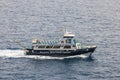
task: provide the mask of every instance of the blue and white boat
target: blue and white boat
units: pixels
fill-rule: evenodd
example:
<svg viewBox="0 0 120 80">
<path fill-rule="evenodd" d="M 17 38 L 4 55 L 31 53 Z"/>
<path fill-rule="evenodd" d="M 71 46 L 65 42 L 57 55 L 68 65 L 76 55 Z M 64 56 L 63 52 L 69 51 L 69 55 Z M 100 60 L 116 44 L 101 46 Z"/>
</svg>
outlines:
<svg viewBox="0 0 120 80">
<path fill-rule="evenodd" d="M 66 32 L 63 36 L 62 39 L 56 40 L 47 40 L 33 39 L 32 42 L 32 48 L 29 48 L 25 49 L 26 53 L 26 55 L 38 55 L 42 56 L 40 55 L 45 56 L 60 57 L 76 56 L 77 55 L 84 55 L 88 57 L 91 56 L 94 51 L 95 51 L 96 47 L 95 45 L 89 46 L 85 46 L 80 43 L 74 38 L 75 36 L 74 34 L 70 32 Z"/>
</svg>

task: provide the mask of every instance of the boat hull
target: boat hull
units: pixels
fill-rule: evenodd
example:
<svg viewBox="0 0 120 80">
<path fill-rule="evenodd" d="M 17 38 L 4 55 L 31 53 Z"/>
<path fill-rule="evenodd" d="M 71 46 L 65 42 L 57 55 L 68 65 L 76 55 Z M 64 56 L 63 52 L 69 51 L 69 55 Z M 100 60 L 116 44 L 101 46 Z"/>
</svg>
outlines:
<svg viewBox="0 0 120 80">
<path fill-rule="evenodd" d="M 82 55 L 89 56 L 87 57 L 91 56 L 94 51 L 95 51 L 96 47 L 93 47 L 91 48 L 78 49 L 74 50 L 66 50 L 68 49 L 64 50 L 40 50 L 26 49 L 26 50 L 25 54 L 28 55 L 35 55 L 46 56 L 59 57 L 64 57 L 71 56 Z"/>
</svg>

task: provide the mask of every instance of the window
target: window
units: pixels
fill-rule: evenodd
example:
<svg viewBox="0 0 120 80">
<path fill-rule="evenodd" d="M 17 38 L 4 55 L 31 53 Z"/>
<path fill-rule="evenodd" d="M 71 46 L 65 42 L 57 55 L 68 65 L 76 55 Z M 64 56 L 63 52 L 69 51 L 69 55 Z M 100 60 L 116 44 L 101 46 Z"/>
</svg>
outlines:
<svg viewBox="0 0 120 80">
<path fill-rule="evenodd" d="M 38 46 L 38 48 L 45 48 L 45 46 Z"/>
<path fill-rule="evenodd" d="M 76 45 L 73 45 L 73 47 L 76 47 Z"/>
<path fill-rule="evenodd" d="M 71 43 L 71 39 L 67 39 L 66 42 L 67 43 Z"/>
<path fill-rule="evenodd" d="M 72 47 L 69 45 L 65 45 L 64 48 L 67 49 Z"/>
<path fill-rule="evenodd" d="M 61 41 L 61 43 L 64 43 L 64 41 Z"/>
<path fill-rule="evenodd" d="M 48 45 L 50 46 L 46 46 L 46 48 L 52 48 L 54 46 Z"/>
<path fill-rule="evenodd" d="M 57 45 L 52 48 L 61 48 L 59 47 L 61 46 Z"/>
</svg>

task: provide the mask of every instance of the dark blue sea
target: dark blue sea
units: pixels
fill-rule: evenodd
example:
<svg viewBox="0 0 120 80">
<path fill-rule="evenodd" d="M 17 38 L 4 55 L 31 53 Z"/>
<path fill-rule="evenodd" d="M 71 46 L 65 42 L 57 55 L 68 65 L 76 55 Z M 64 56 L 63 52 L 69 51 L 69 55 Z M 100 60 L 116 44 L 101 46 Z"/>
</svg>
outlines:
<svg viewBox="0 0 120 80">
<path fill-rule="evenodd" d="M 0 0 L 0 80 L 120 80 L 120 0 Z M 24 55 L 23 47 L 22 47 L 15 42 L 20 42 L 20 44 L 25 47 L 31 47 L 31 40 L 35 38 L 44 39 L 58 39 L 63 36 L 63 32 L 66 27 L 68 31 L 73 32 L 78 40 L 80 40 L 82 44 L 87 45 L 97 45 L 97 49 L 90 58 L 86 58 L 82 56 L 73 58 L 69 57 L 57 58 L 41 56 L 28 56 Z"/>
</svg>

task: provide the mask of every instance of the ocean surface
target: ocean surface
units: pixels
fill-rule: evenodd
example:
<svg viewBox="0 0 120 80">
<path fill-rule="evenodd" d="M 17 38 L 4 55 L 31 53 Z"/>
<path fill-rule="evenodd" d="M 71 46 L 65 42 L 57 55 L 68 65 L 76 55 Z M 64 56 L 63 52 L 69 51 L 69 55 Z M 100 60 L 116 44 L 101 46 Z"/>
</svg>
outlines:
<svg viewBox="0 0 120 80">
<path fill-rule="evenodd" d="M 120 0 L 0 0 L 0 80 L 120 80 Z M 22 47 L 15 42 L 20 42 L 20 44 L 25 47 L 31 47 L 31 40 L 35 38 L 44 39 L 58 39 L 62 37 L 64 32 L 65 27 L 69 31 L 73 32 L 78 40 L 80 40 L 82 44 L 87 45 L 97 45 L 97 49 L 90 58 L 86 58 L 83 56 L 75 57 L 57 58 L 41 56 L 28 56 L 24 55 L 23 47 Z"/>
</svg>

